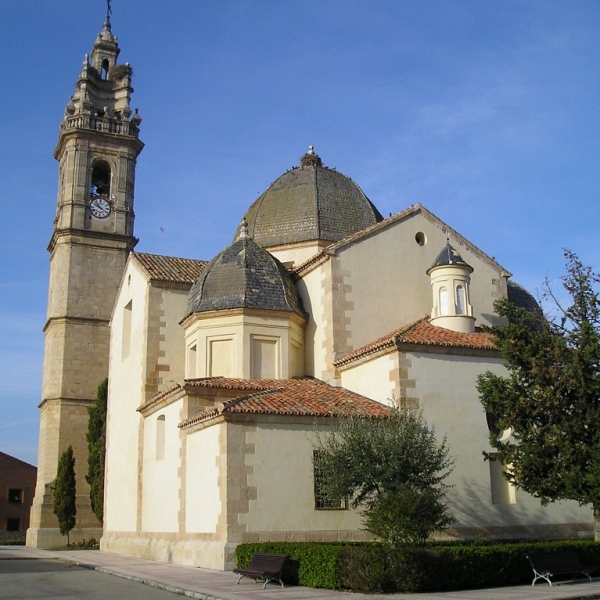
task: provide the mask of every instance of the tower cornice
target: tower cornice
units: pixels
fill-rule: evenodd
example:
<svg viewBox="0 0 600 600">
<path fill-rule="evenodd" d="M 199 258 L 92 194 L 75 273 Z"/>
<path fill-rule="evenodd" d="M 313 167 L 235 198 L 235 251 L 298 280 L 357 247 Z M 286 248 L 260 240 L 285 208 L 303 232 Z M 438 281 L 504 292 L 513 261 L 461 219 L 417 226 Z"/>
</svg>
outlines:
<svg viewBox="0 0 600 600">
<path fill-rule="evenodd" d="M 134 150 L 136 158 L 144 148 L 144 144 L 139 138 L 139 129 L 133 122 L 101 117 L 94 117 L 90 115 L 75 115 L 65 119 L 61 125 L 61 129 L 58 141 L 53 153 L 54 158 L 59 160 L 65 146 L 69 140 L 96 142 L 100 140 L 108 141 L 121 147 L 126 145 Z"/>
<path fill-rule="evenodd" d="M 134 237 L 116 233 L 109 233 L 102 231 L 88 230 L 69 228 L 54 231 L 47 248 L 48 252 L 52 254 L 57 245 L 61 243 L 68 244 L 82 244 L 87 246 L 91 245 L 106 248 L 123 248 L 124 245 L 128 252 L 132 250 L 139 240 Z"/>
</svg>

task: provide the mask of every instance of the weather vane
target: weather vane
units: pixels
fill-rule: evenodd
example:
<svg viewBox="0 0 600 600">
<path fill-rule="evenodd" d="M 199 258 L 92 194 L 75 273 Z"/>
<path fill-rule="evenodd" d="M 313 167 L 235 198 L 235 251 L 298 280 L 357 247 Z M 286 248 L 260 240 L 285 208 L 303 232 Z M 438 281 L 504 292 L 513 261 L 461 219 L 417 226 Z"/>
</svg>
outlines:
<svg viewBox="0 0 600 600">
<path fill-rule="evenodd" d="M 109 18 L 112 13 L 111 4 L 111 0 L 106 0 L 107 4 L 107 17 Z"/>
</svg>

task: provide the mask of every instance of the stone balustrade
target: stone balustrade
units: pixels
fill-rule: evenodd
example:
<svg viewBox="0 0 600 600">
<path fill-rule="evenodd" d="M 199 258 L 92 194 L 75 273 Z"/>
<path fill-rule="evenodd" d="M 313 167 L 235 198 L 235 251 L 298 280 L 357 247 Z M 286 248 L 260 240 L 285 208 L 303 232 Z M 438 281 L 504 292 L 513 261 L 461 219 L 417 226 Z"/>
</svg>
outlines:
<svg viewBox="0 0 600 600">
<path fill-rule="evenodd" d="M 139 127 L 134 123 L 130 121 L 114 118 L 102 117 L 85 114 L 66 116 L 61 125 L 62 129 L 86 129 L 121 135 L 127 135 L 139 138 Z"/>
</svg>

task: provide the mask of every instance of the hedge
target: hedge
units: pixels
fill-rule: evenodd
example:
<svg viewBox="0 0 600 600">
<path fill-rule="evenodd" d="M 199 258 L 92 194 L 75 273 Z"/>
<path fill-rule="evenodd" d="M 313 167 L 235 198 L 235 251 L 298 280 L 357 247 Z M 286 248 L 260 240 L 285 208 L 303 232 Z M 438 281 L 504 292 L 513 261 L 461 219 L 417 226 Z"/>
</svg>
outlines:
<svg viewBox="0 0 600 600">
<path fill-rule="evenodd" d="M 432 543 L 422 547 L 405 547 L 393 550 L 381 544 L 373 543 L 280 543 L 242 544 L 236 548 L 237 565 L 244 568 L 256 552 L 287 554 L 289 558 L 283 578 L 286 583 L 319 588 L 346 590 L 367 593 L 392 592 L 431 592 L 525 584 L 532 582 L 532 572 L 526 554 L 574 550 L 583 564 L 600 564 L 600 545 L 590 540 L 563 541 L 494 543 Z"/>
</svg>

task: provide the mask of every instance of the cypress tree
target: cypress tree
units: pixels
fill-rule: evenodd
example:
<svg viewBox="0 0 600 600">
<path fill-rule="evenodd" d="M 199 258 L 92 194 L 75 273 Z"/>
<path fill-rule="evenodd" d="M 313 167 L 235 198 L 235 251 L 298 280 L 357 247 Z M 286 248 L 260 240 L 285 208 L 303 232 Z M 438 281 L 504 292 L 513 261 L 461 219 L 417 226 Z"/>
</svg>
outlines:
<svg viewBox="0 0 600 600">
<path fill-rule="evenodd" d="M 104 477 L 105 463 L 106 428 L 107 406 L 108 378 L 98 386 L 95 402 L 88 408 L 88 430 L 86 436 L 88 448 L 88 472 L 86 480 L 90 486 L 90 493 L 91 507 L 99 521 L 103 522 Z"/>
<path fill-rule="evenodd" d="M 76 505 L 75 459 L 73 455 L 73 450 L 70 444 L 59 460 L 53 494 L 53 512 L 58 518 L 60 533 L 67 536 L 67 544 L 69 544 L 69 533 L 74 527 L 76 522 L 75 517 L 77 512 Z"/>
</svg>

